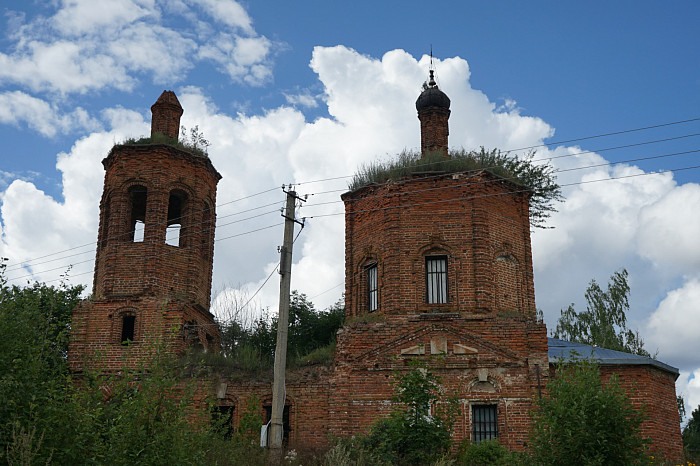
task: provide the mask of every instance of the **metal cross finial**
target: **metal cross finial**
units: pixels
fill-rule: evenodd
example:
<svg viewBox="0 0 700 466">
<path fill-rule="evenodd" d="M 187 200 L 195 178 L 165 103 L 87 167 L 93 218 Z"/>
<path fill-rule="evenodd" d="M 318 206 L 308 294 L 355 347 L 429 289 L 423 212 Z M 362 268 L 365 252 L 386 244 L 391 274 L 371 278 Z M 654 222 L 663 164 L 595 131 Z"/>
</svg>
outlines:
<svg viewBox="0 0 700 466">
<path fill-rule="evenodd" d="M 430 60 L 429 75 L 429 79 L 428 86 L 431 87 L 435 87 L 438 85 L 437 84 L 434 78 L 433 54 L 432 45 L 431 43 L 430 50 Z"/>
</svg>

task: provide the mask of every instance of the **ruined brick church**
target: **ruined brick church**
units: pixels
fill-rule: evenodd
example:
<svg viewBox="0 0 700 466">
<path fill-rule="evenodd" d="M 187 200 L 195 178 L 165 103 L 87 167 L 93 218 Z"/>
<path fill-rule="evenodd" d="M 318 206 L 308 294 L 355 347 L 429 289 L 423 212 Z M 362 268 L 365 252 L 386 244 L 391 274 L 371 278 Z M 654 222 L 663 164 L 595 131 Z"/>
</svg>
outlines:
<svg viewBox="0 0 700 466">
<path fill-rule="evenodd" d="M 653 440 L 652 449 L 673 458 L 683 457 L 675 391 L 678 370 L 653 359 L 547 338 L 545 324 L 537 320 L 534 293 L 528 190 L 486 170 L 476 172 L 416 174 L 345 192 L 345 290 L 347 323 L 338 333 L 334 362 L 330 367 L 314 366 L 287 372 L 284 431 L 290 445 L 323 446 L 330 436 L 343 437 L 358 433 L 391 410 L 393 373 L 407 368 L 411 360 L 430 358 L 432 370 L 441 377 L 446 390 L 459 398 L 460 413 L 455 425 L 454 440 L 496 438 L 509 449 L 525 449 L 532 406 L 545 389 L 558 358 L 566 359 L 571 353 L 590 354 L 599 362 L 603 379 L 617 373 L 633 404 L 648 409 L 642 432 Z M 103 162 L 105 169 L 92 297 L 75 308 L 69 354 L 70 367 L 77 375 L 94 362 L 90 355 L 101 353 L 99 370 L 112 371 L 137 363 L 149 340 L 164 338 L 175 352 L 194 345 L 210 351 L 218 346 L 218 330 L 210 310 L 216 189 L 221 177 L 207 157 L 170 144 L 115 145 Z M 416 102 L 423 152 L 442 152 L 447 156 L 451 99 L 431 80 Z M 261 402 L 261 413 L 269 417 L 272 395 L 272 379 L 210 380 L 211 392 L 236 425 L 245 405 L 254 396 Z M 174 93 L 166 90 L 152 107 L 152 133 L 177 139 L 182 109 Z M 124 340 L 132 340 L 127 361 Z"/>
</svg>

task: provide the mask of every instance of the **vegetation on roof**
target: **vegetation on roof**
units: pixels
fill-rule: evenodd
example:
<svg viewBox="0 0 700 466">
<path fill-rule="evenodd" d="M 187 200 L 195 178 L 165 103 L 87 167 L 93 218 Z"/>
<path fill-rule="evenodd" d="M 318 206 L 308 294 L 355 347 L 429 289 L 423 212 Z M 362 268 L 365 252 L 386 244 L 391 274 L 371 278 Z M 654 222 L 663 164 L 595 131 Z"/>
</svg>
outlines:
<svg viewBox="0 0 700 466">
<path fill-rule="evenodd" d="M 563 199 L 560 186 L 556 182 L 555 170 L 550 164 L 534 159 L 535 151 L 519 156 L 511 156 L 496 149 L 488 151 L 482 147 L 479 151 L 453 150 L 448 151 L 449 158 L 444 157 L 443 152 L 428 152 L 421 158 L 420 152 L 403 150 L 395 159 L 387 161 L 377 161 L 362 165 L 349 184 L 349 189 L 353 191 L 365 187 L 420 174 L 444 174 L 487 171 L 531 191 L 530 206 L 530 222 L 533 227 L 546 228 L 545 223 L 552 213 L 556 212 L 555 203 Z"/>
<path fill-rule="evenodd" d="M 150 145 L 163 144 L 171 146 L 190 153 L 194 156 L 208 158 L 208 149 L 210 143 L 199 130 L 199 126 L 195 126 L 188 132 L 186 128 L 182 125 L 180 138 L 172 138 L 165 134 L 161 133 L 156 133 L 149 137 L 133 138 L 129 138 L 117 145 Z"/>
</svg>

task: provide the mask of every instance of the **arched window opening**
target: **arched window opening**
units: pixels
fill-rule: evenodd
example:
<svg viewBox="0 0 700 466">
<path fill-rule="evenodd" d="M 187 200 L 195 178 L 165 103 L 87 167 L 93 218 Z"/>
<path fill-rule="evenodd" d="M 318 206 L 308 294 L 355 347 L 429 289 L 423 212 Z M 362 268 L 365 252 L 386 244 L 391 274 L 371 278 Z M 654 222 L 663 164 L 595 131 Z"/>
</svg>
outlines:
<svg viewBox="0 0 700 466">
<path fill-rule="evenodd" d="M 169 200 L 167 220 L 166 238 L 165 241 L 168 245 L 179 247 L 183 247 L 185 243 L 185 235 L 182 227 L 185 203 L 187 198 L 186 193 L 180 190 L 173 190 L 170 194 Z"/>
<path fill-rule="evenodd" d="M 129 195 L 131 211 L 129 229 L 129 237 L 132 242 L 141 242 L 144 240 L 145 230 L 145 225 L 147 198 L 147 189 L 143 186 L 137 185 L 131 187 L 129 190 Z"/>
<path fill-rule="evenodd" d="M 122 322 L 121 337 L 120 341 L 122 345 L 126 345 L 131 342 L 135 340 L 135 326 L 136 316 L 132 314 L 124 314 L 122 317 Z"/>
</svg>

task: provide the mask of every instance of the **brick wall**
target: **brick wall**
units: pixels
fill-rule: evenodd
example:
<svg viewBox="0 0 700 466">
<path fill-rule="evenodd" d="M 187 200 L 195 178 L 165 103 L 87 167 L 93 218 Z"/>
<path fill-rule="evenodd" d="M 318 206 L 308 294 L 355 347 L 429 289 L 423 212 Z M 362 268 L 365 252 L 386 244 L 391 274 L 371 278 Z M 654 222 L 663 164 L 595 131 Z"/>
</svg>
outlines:
<svg viewBox="0 0 700 466">
<path fill-rule="evenodd" d="M 208 310 L 211 290 L 216 188 L 220 177 L 209 160 L 171 146 L 162 145 L 116 145 L 103 161 L 106 172 L 101 205 L 92 299 L 82 302 L 74 311 L 69 356 L 72 371 L 79 372 L 88 367 L 108 371 L 117 371 L 126 366 L 135 367 L 153 349 L 154 341 L 165 341 L 172 351 L 179 352 L 189 345 L 200 345 L 213 351 L 219 344 L 218 328 Z M 125 316 L 134 320 L 133 341 L 128 347 L 122 344 Z M 174 245 L 166 244 L 166 232 L 169 224 L 180 224 L 179 241 Z M 136 217 L 145 225 L 142 239 L 132 231 Z"/>
<path fill-rule="evenodd" d="M 98 298 L 146 293 L 156 294 L 178 292 L 204 308 L 208 308 L 210 298 L 215 211 L 216 184 L 220 178 L 208 158 L 198 157 L 168 145 L 130 145 L 114 147 L 103 163 L 106 171 L 101 207 L 93 295 Z M 179 247 L 166 244 L 166 234 L 170 196 L 174 192 L 186 195 L 182 206 Z M 131 226 L 133 203 L 131 192 L 136 188 L 146 190 L 143 242 L 134 242 Z"/>
<path fill-rule="evenodd" d="M 535 309 L 529 224 L 528 193 L 486 172 L 473 174 L 454 174 L 439 176 L 422 176 L 361 189 L 343 196 L 346 207 L 346 312 L 350 318 L 367 312 L 365 266 L 377 263 L 379 287 L 379 311 L 391 319 L 426 312 L 458 312 L 464 314 L 483 314 L 506 312 L 534 317 Z M 447 258 L 449 298 L 447 304 L 426 304 L 425 287 L 425 257 L 444 254 Z"/>
<path fill-rule="evenodd" d="M 603 380 L 607 382 L 613 374 L 617 375 L 619 383 L 626 391 L 634 408 L 644 409 L 648 417 L 642 425 L 642 435 L 652 440 L 650 452 L 657 457 L 661 456 L 673 461 L 683 460 L 682 442 L 675 388 L 675 376 L 652 366 L 636 365 L 626 366 L 601 366 L 601 373 Z"/>
</svg>

